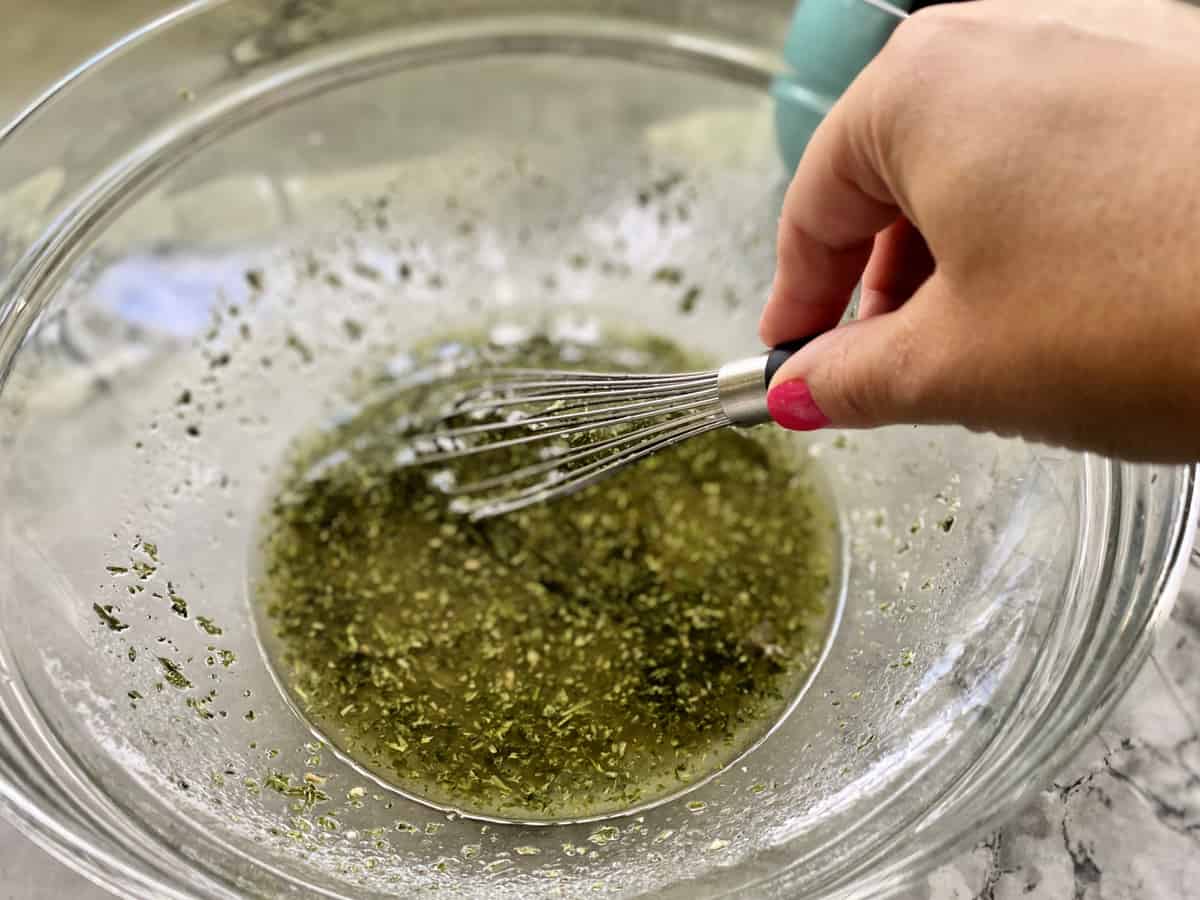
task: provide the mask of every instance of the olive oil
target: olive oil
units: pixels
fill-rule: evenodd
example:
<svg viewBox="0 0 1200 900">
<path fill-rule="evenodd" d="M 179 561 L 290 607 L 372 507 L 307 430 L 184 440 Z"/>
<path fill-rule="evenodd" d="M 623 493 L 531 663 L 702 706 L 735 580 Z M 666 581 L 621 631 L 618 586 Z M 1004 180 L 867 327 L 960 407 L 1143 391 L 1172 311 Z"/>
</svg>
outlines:
<svg viewBox="0 0 1200 900">
<path fill-rule="evenodd" d="M 426 470 L 396 465 L 396 452 L 432 397 L 427 389 L 398 388 L 378 394 L 353 417 L 297 443 L 265 520 L 258 594 L 271 632 L 276 665 L 299 705 L 340 748 L 411 795 L 470 814 L 526 820 L 559 820 L 615 813 L 674 794 L 730 763 L 765 733 L 787 709 L 820 655 L 829 618 L 833 526 L 788 438 L 772 430 L 713 433 L 670 450 L 574 497 L 476 523 L 455 513 Z M 520 364 L 618 368 L 641 356 L 666 368 L 680 365 L 683 354 L 662 342 L 565 350 L 544 340 L 518 349 Z"/>
</svg>

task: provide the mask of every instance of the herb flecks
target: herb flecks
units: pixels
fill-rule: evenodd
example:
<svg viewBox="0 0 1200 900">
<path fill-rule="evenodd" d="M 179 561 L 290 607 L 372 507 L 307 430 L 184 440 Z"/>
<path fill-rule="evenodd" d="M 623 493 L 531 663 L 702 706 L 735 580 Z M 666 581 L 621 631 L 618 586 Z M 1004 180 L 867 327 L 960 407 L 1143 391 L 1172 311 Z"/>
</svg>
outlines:
<svg viewBox="0 0 1200 900">
<path fill-rule="evenodd" d="M 173 687 L 180 690 L 189 690 L 192 686 L 191 681 L 187 678 L 182 669 L 177 663 L 165 657 L 159 657 L 158 660 L 164 672 L 164 680 Z"/>
<path fill-rule="evenodd" d="M 815 662 L 825 633 L 831 527 L 785 438 L 719 431 L 648 460 L 625 475 L 571 498 L 478 523 L 457 517 L 420 468 L 396 468 L 397 422 L 411 421 L 415 395 L 398 391 L 298 447 L 265 524 L 261 597 L 279 638 L 282 670 L 301 705 L 352 753 L 403 787 L 432 800 L 479 812 L 540 818 L 614 811 L 676 791 L 729 762 L 774 722 Z M 639 349 L 663 367 L 691 365 L 669 345 L 658 341 Z M 562 365 L 549 342 L 521 352 L 524 365 Z M 592 350 L 574 361 L 585 368 L 612 367 L 617 354 Z"/>
<path fill-rule="evenodd" d="M 103 625 L 111 631 L 116 632 L 126 631 L 130 627 L 115 616 L 115 607 L 111 605 L 106 605 L 102 606 L 98 603 L 93 603 L 93 610 Z"/>
<path fill-rule="evenodd" d="M 187 619 L 189 614 L 187 601 L 182 596 L 178 594 L 173 584 L 168 581 L 167 596 L 173 613 L 183 619 Z"/>
<path fill-rule="evenodd" d="M 271 771 L 263 782 L 264 786 L 286 797 L 298 800 L 302 807 L 307 810 L 319 803 L 326 802 L 331 798 L 321 787 L 325 779 L 306 777 L 293 784 L 291 776 L 277 771 Z"/>
</svg>

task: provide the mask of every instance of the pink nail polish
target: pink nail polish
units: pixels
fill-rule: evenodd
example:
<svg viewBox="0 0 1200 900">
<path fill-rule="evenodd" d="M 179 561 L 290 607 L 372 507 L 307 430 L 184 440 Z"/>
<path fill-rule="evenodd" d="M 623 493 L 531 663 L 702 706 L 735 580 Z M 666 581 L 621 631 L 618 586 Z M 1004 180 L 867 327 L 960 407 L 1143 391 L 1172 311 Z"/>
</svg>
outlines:
<svg viewBox="0 0 1200 900">
<path fill-rule="evenodd" d="M 815 431 L 826 427 L 832 423 L 816 404 L 807 385 L 802 380 L 795 380 L 773 387 L 768 394 L 767 401 L 769 413 L 776 423 L 786 429 L 796 431 Z"/>
</svg>

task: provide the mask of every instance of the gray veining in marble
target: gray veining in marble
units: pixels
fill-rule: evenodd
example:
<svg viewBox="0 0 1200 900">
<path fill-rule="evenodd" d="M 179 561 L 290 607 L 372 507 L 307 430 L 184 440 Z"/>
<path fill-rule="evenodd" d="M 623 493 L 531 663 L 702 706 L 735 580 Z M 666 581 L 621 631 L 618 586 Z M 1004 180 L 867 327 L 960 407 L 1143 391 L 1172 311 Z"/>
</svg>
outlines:
<svg viewBox="0 0 1200 900">
<path fill-rule="evenodd" d="M 1066 770 L 1010 823 L 913 888 L 904 900 L 1179 900 L 1200 895 L 1200 571 L 1191 572 L 1178 605 L 1157 640 L 1153 657 L 1112 717 Z M 0 120 L 53 76 L 137 22 L 173 5 L 169 0 L 41 0 L 0 0 Z M 26 841 L 15 829 L 0 819 L 0 900 L 102 900 L 106 895 Z M 55 36 L 51 46 L 43 36 Z"/>
<path fill-rule="evenodd" d="M 1020 896 L 1034 900 L 1180 900 L 1200 894 L 1200 573 L 1193 571 L 1171 616 L 1157 638 L 1153 656 L 1119 707 L 1070 767 L 1011 823 L 941 870 L 911 894 L 913 900 L 1006 900 Z"/>
</svg>

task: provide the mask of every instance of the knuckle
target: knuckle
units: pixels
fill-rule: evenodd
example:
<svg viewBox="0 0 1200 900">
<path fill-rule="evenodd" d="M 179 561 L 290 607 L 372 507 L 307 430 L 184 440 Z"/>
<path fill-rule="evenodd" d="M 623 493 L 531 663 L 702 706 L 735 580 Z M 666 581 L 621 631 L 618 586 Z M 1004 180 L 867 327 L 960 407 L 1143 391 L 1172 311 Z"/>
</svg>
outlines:
<svg viewBox="0 0 1200 900">
<path fill-rule="evenodd" d="M 887 401 L 896 418 L 908 421 L 923 420 L 931 398 L 937 396 L 941 377 L 941 368 L 929 350 L 929 342 L 919 342 L 914 327 L 901 318 L 900 325 L 892 339 L 889 349 L 890 364 L 886 366 L 883 378 L 887 383 Z"/>
<path fill-rule="evenodd" d="M 947 95 L 960 82 L 964 64 L 964 26 L 960 14 L 943 12 L 953 6 L 926 8 L 902 21 L 868 70 L 862 88 L 869 105 L 864 136 L 867 151 L 888 170 L 904 170 L 902 161 L 913 149 L 926 141 L 930 122 L 936 121 L 944 107 L 953 102 Z"/>
<path fill-rule="evenodd" d="M 884 50 L 885 57 L 892 66 L 925 67 L 932 59 L 941 59 L 954 50 L 956 33 L 959 27 L 959 18 L 945 8 L 936 6 L 921 10 L 902 21 L 895 29 Z"/>
<path fill-rule="evenodd" d="M 899 101 L 909 101 L 917 109 L 925 107 L 931 99 L 936 99 L 938 89 L 956 84 L 960 76 L 972 68 L 971 56 L 980 36 L 979 26 L 970 13 L 962 10 L 958 3 L 924 8 L 899 24 L 878 57 L 887 76 L 880 80 L 883 88 Z"/>
<path fill-rule="evenodd" d="M 951 422 L 965 426 L 978 422 L 977 411 L 995 406 L 992 386 L 1010 379 L 995 363 L 994 341 L 971 313 L 939 297 L 940 302 L 914 310 L 893 339 L 893 353 L 896 363 L 891 395 L 892 404 L 902 421 L 914 424 L 944 424 Z"/>
<path fill-rule="evenodd" d="M 835 420 L 850 426 L 868 426 L 880 423 L 886 407 L 879 396 L 879 378 L 874 374 L 878 369 L 857 359 L 853 340 L 841 340 L 836 350 L 827 361 L 824 381 L 836 403 Z"/>
</svg>

